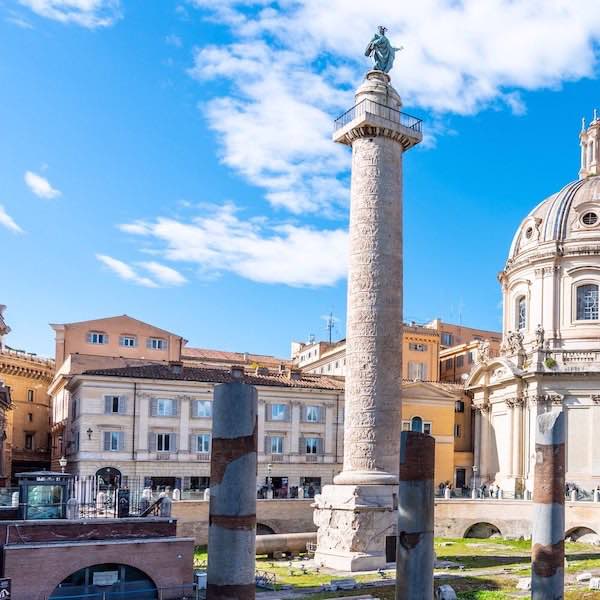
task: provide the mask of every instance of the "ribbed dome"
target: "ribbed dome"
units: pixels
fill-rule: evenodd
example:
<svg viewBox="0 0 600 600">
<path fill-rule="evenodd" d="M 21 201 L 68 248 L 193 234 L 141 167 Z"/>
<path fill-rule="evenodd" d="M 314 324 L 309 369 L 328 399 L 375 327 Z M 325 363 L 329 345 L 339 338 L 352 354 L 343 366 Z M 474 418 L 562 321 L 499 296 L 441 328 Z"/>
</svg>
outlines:
<svg viewBox="0 0 600 600">
<path fill-rule="evenodd" d="M 594 176 L 569 183 L 561 190 L 548 198 L 535 207 L 523 221 L 517 230 L 512 242 L 509 254 L 509 260 L 514 259 L 521 254 L 527 253 L 545 242 L 561 242 L 571 240 L 592 240 L 600 242 L 600 176 Z"/>
</svg>

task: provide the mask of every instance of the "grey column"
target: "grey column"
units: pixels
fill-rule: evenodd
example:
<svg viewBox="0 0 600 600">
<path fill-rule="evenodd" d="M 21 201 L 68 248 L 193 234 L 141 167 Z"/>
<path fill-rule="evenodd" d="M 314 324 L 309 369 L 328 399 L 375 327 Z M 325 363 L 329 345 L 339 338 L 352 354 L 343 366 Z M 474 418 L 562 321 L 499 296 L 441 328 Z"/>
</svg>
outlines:
<svg viewBox="0 0 600 600">
<path fill-rule="evenodd" d="M 213 409 L 208 554 L 207 585 L 207 600 L 246 600 L 255 598 L 256 487 L 257 465 L 257 392 L 254 387 L 240 383 L 228 383 L 215 387 Z"/>
<path fill-rule="evenodd" d="M 433 590 L 434 547 L 433 543 L 434 527 L 434 487 L 435 441 L 433 437 L 422 433 L 403 431 L 400 440 L 399 502 L 396 577 L 396 600 L 433 600 Z"/>
<path fill-rule="evenodd" d="M 532 600 L 559 600 L 563 598 L 564 590 L 565 477 L 565 422 L 563 410 L 540 414 L 536 419 L 536 460 L 534 476 L 534 490 L 533 495 L 534 509 L 532 543 Z"/>
</svg>

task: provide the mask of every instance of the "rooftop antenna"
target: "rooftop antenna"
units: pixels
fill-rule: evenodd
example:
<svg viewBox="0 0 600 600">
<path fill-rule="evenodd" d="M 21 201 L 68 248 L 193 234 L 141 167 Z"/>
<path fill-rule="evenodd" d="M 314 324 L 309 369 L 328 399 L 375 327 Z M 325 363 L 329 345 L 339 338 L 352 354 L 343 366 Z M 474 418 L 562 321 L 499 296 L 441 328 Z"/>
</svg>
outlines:
<svg viewBox="0 0 600 600">
<path fill-rule="evenodd" d="M 326 328 L 328 331 L 328 336 L 329 342 L 331 345 L 332 341 L 332 333 L 335 326 L 335 324 L 337 320 L 334 316 L 332 311 L 331 311 L 328 316 L 324 317 L 326 321 Z"/>
</svg>

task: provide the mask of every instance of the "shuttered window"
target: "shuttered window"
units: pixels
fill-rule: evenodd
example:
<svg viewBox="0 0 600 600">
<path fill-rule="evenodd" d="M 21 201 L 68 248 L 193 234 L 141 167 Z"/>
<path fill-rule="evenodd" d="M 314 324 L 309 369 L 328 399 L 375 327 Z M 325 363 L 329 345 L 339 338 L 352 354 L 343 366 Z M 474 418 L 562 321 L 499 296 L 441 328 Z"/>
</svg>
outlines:
<svg viewBox="0 0 600 600">
<path fill-rule="evenodd" d="M 317 423 L 322 422 L 322 407 L 318 406 L 306 406 L 304 412 L 304 419 L 306 422 Z"/>
<path fill-rule="evenodd" d="M 285 404 L 269 404 L 267 407 L 267 416 L 268 420 L 273 421 L 289 421 L 289 407 Z"/>
<path fill-rule="evenodd" d="M 315 455 L 323 453 L 323 441 L 321 438 L 309 437 L 304 438 L 300 438 L 300 452 L 303 454 L 311 454 Z"/>
<path fill-rule="evenodd" d="M 155 433 L 155 447 L 156 451 L 161 452 L 177 452 L 176 439 L 176 433 Z"/>
<path fill-rule="evenodd" d="M 153 398 L 151 402 L 151 416 L 156 416 L 173 417 L 178 415 L 178 400 L 170 398 Z"/>
<path fill-rule="evenodd" d="M 211 437 L 209 433 L 203 433 L 199 434 L 195 434 L 193 437 L 193 444 L 192 449 L 198 453 L 209 453 L 211 448 Z"/>
<path fill-rule="evenodd" d="M 124 432 L 118 431 L 105 431 L 103 434 L 103 450 L 112 452 L 117 451 L 122 451 L 124 448 Z"/>
<path fill-rule="evenodd" d="M 104 397 L 105 404 L 104 409 L 105 414 L 126 414 L 127 410 L 127 396 L 122 396 L 111 395 Z"/>
<path fill-rule="evenodd" d="M 197 418 L 208 418 L 212 417 L 212 402 L 207 400 L 194 400 L 192 403 L 192 417 Z"/>
</svg>

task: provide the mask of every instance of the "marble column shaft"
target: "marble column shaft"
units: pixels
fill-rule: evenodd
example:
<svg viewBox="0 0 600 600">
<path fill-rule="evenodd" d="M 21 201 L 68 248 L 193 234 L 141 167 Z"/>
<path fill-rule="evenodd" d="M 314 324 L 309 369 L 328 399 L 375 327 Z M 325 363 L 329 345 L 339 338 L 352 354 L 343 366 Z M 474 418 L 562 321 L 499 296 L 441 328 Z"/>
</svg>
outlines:
<svg viewBox="0 0 600 600">
<path fill-rule="evenodd" d="M 360 137 L 353 142 L 350 222 L 347 333 L 346 359 L 347 363 L 345 396 L 346 416 L 344 435 L 344 471 L 336 478 L 335 483 L 397 483 L 401 423 L 402 283 L 402 147 L 398 141 L 379 135 L 372 137 Z"/>
</svg>

